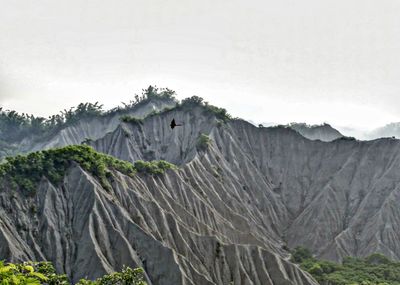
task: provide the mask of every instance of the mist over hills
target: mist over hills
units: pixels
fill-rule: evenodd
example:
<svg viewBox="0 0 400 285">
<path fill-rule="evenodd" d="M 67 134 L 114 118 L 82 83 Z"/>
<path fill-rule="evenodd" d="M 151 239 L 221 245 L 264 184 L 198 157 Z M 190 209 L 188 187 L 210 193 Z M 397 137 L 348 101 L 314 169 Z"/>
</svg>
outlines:
<svg viewBox="0 0 400 285">
<path fill-rule="evenodd" d="M 292 123 L 288 125 L 288 127 L 298 132 L 305 137 L 311 140 L 319 140 L 327 142 L 343 137 L 343 136 L 339 131 L 335 129 L 330 125 L 325 123 L 322 125 L 309 125 L 302 123 Z"/>
<path fill-rule="evenodd" d="M 353 137 L 360 140 L 372 140 L 382 138 L 393 138 L 391 137 L 400 138 L 400 123 L 396 122 L 387 124 L 387 125 L 368 131 L 358 129 L 349 127 L 340 127 L 336 128 L 333 126 L 327 123 L 311 125 L 310 124 L 294 122 L 289 124 L 283 125 L 278 124 L 274 123 L 266 123 L 260 124 L 266 127 L 274 127 L 278 126 L 283 127 L 287 127 L 295 130 L 305 137 L 312 140 L 319 140 L 328 142 L 344 136 Z M 256 125 L 258 125 L 253 122 L 250 122 Z"/>
<path fill-rule="evenodd" d="M 66 273 L 75 281 L 84 276 L 91 278 L 119 269 L 124 265 L 144 267 L 148 284 L 288 284 L 318 284 L 312 277 L 290 261 L 288 249 L 305 245 L 318 257 L 339 262 L 346 256 L 364 257 L 377 252 L 400 261 L 400 194 L 399 189 L 400 141 L 390 138 L 367 141 L 360 141 L 344 137 L 329 125 L 311 128 L 302 124 L 273 127 L 257 127 L 243 120 L 232 118 L 224 109 L 211 106 L 198 97 L 187 98 L 178 104 L 174 98 L 153 90 L 153 94 L 122 110 L 86 115 L 70 122 L 63 122 L 56 128 L 40 133 L 27 132 L 19 138 L 7 138 L 7 132 L 2 132 L 2 155 L 42 151 L 10 161 L 1 169 L 0 212 L 0 256 L 11 261 L 52 260 L 58 271 Z M 145 164 L 139 161 L 157 161 L 162 159 L 177 166 L 163 167 L 170 164 Z M 58 155 L 51 155 L 53 148 L 79 144 L 71 149 L 61 148 Z M 173 130 L 168 126 L 172 118 L 184 125 Z"/>
</svg>

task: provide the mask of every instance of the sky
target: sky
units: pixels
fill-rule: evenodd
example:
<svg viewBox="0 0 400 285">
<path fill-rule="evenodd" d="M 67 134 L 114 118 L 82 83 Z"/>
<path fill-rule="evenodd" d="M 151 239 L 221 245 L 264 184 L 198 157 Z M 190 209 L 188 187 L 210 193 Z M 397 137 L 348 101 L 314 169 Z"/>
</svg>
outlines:
<svg viewBox="0 0 400 285">
<path fill-rule="evenodd" d="M 101 102 L 109 109 L 133 98 L 134 94 L 151 84 L 176 90 L 180 99 L 194 95 L 201 96 L 211 103 L 225 108 L 234 116 L 258 122 L 272 122 L 277 123 L 304 122 L 312 124 L 327 122 L 335 126 L 366 130 L 400 120 L 400 0 L 265 0 L 261 1 L 239 0 L 142 0 L 0 0 L 0 107 L 46 116 L 82 102 Z"/>
</svg>

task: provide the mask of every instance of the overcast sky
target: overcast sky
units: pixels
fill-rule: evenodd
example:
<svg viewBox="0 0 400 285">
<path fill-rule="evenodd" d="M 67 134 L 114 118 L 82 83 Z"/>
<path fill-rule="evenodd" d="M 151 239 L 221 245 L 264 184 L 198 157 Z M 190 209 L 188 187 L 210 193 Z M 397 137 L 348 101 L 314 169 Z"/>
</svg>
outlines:
<svg viewBox="0 0 400 285">
<path fill-rule="evenodd" d="M 295 121 L 311 123 L 328 122 L 337 126 L 372 128 L 394 121 L 400 121 L 400 0 L 264 0 L 260 1 L 240 0 L 195 0 L 124 1 L 120 0 L 0 0 L 0 106 L 45 116 L 84 101 L 100 101 L 110 108 L 130 99 L 143 88 L 151 84 L 176 90 L 181 98 L 197 94 L 215 105 L 225 107 L 232 115 L 259 122 L 285 123 Z"/>
</svg>

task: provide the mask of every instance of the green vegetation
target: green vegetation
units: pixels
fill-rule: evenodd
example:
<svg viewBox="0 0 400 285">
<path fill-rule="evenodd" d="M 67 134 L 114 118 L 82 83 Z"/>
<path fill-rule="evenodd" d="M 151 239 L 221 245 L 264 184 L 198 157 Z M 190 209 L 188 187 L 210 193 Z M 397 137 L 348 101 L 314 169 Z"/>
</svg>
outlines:
<svg viewBox="0 0 400 285">
<path fill-rule="evenodd" d="M 133 164 L 129 162 L 117 159 L 112 156 L 97 152 L 92 147 L 85 145 L 73 145 L 61 148 L 47 150 L 31 153 L 25 156 L 21 155 L 6 158 L 6 162 L 0 165 L 0 183 L 7 183 L 14 188 L 19 188 L 28 194 L 34 194 L 37 185 L 44 176 L 48 178 L 52 183 L 57 184 L 61 182 L 67 170 L 73 162 L 77 163 L 85 170 L 89 172 L 98 179 L 104 188 L 109 189 L 110 185 L 107 178 L 110 176 L 110 170 L 114 169 L 128 176 L 132 176 L 137 172 L 151 174 L 158 174 L 162 173 L 167 169 L 175 168 L 174 165 L 164 161 L 158 161 L 148 162 L 138 161 Z"/>
<path fill-rule="evenodd" d="M 60 112 L 60 114 L 54 115 L 47 118 L 37 117 L 23 113 L 21 114 L 12 110 L 4 110 L 0 107 L 0 135 L 3 141 L 0 145 L 0 149 L 4 149 L 10 145 L 10 143 L 17 142 L 30 135 L 35 139 L 44 139 L 53 135 L 60 130 L 83 119 L 88 119 L 96 117 L 107 116 L 118 114 L 122 116 L 120 121 L 140 124 L 143 120 L 132 117 L 126 114 L 155 99 L 160 100 L 169 100 L 176 101 L 175 97 L 176 93 L 172 90 L 167 88 L 159 88 L 150 85 L 147 89 L 143 89 L 141 95 L 135 94 L 134 99 L 122 105 L 107 111 L 104 110 L 102 105 L 97 102 L 93 103 L 81 103 L 77 106 Z M 196 106 L 201 106 L 206 114 L 212 114 L 222 122 L 226 122 L 232 119 L 231 115 L 227 113 L 226 109 L 211 105 L 202 98 L 197 96 L 193 96 L 183 100 L 179 103 L 177 103 L 175 108 L 166 108 L 160 112 L 156 111 L 149 116 L 155 115 L 173 110 L 186 109 L 191 109 Z"/>
<path fill-rule="evenodd" d="M 270 126 L 267 128 L 272 130 L 277 129 L 290 129 L 287 125 L 278 124 L 278 125 Z"/>
<path fill-rule="evenodd" d="M 142 124 L 143 122 L 143 120 L 132 116 L 127 115 L 123 115 L 125 116 L 120 117 L 120 121 L 127 123 L 136 124 Z"/>
<path fill-rule="evenodd" d="M 164 173 L 166 170 L 171 169 L 176 169 L 178 168 L 174 165 L 170 163 L 163 160 L 157 161 L 150 161 L 152 162 L 143 161 L 139 160 L 134 163 L 134 168 L 140 173 L 151 174 L 155 175 Z"/>
<path fill-rule="evenodd" d="M 181 103 L 177 105 L 177 109 L 194 108 L 192 107 L 199 106 L 204 108 L 206 113 L 209 113 L 215 115 L 216 117 L 224 122 L 226 122 L 232 119 L 231 115 L 229 114 L 228 113 L 226 109 L 217 107 L 209 104 L 208 102 L 204 101 L 204 99 L 198 96 L 191 96 L 193 97 L 186 98 L 181 101 Z"/>
<path fill-rule="evenodd" d="M 61 111 L 60 114 L 54 115 L 47 118 L 37 117 L 23 113 L 21 114 L 12 110 L 4 110 L 0 107 L 0 135 L 4 141 L 8 143 L 18 141 L 29 135 L 37 137 L 45 137 L 53 134 L 68 125 L 74 124 L 82 119 L 103 116 L 107 116 L 117 114 L 123 114 L 132 111 L 154 99 L 163 100 L 175 100 L 175 91 L 165 88 L 160 88 L 149 86 L 147 89 L 143 89 L 141 96 L 136 94 L 133 99 L 128 103 L 122 103 L 123 105 L 107 111 L 103 111 L 103 105 L 97 103 L 80 103 L 77 107 L 73 107 L 68 110 Z"/>
<path fill-rule="evenodd" d="M 15 154 L 17 150 L 17 148 L 16 147 L 1 140 L 0 141 L 0 162 L 2 161 L 1 157 L 11 156 Z"/>
<path fill-rule="evenodd" d="M 316 128 L 326 127 L 330 127 L 332 126 L 325 122 L 322 124 L 316 124 L 298 123 L 293 122 L 291 123 L 290 123 L 286 126 L 293 128 L 309 129 Z"/>
<path fill-rule="evenodd" d="M 144 285 L 148 284 L 144 281 L 143 276 L 144 271 L 140 268 L 133 269 L 129 267 L 124 267 L 121 272 L 117 272 L 110 274 L 102 276 L 104 277 L 99 278 L 94 281 L 87 280 L 82 278 L 77 284 L 82 285 Z"/>
<path fill-rule="evenodd" d="M 94 141 L 90 138 L 85 138 L 81 143 L 81 144 L 85 144 L 89 145 Z"/>
<path fill-rule="evenodd" d="M 300 264 L 301 268 L 310 273 L 320 284 L 335 285 L 400 285 L 400 262 L 395 262 L 380 254 L 373 254 L 365 258 L 353 258 L 351 257 L 345 258 L 341 264 L 329 261 L 315 259 L 309 250 L 303 247 L 297 247 L 292 253 L 292 261 Z"/>
<path fill-rule="evenodd" d="M 232 116 L 228 113 L 226 109 L 218 107 L 211 105 L 202 98 L 198 96 L 194 96 L 187 98 L 183 99 L 179 104 L 178 102 L 174 108 L 167 107 L 160 111 L 153 111 L 145 118 L 167 113 L 173 111 L 192 111 L 193 108 L 197 107 L 201 107 L 203 110 L 203 114 L 208 115 L 214 115 L 218 119 L 218 123 L 222 124 L 232 120 Z"/>
<path fill-rule="evenodd" d="M 340 137 L 334 140 L 334 142 L 339 141 L 356 141 L 356 138 L 348 136 L 344 136 Z"/>
<path fill-rule="evenodd" d="M 9 142 L 19 140 L 30 134 L 45 134 L 63 125 L 74 123 L 83 118 L 101 115 L 103 112 L 102 106 L 97 102 L 95 103 L 82 103 L 75 107 L 63 111 L 59 114 L 50 116 L 48 119 L 41 117 L 37 117 L 30 115 L 24 113 L 20 114 L 15 111 L 6 110 L 4 111 L 0 107 L 0 134 L 2 134 L 5 140 Z"/>
<path fill-rule="evenodd" d="M 197 141 L 197 142 L 196 146 L 198 150 L 204 151 L 208 148 L 212 141 L 206 134 L 201 133 Z"/>
<path fill-rule="evenodd" d="M 57 274 L 51 262 L 26 262 L 21 264 L 5 263 L 0 261 L 0 284 L 5 285 L 39 285 L 43 284 L 52 285 L 71 285 L 66 275 Z M 121 272 L 118 272 L 106 275 L 93 281 L 84 279 L 82 279 L 76 284 L 83 285 L 144 285 L 148 284 L 144 281 L 143 276 L 144 271 L 140 268 L 133 269 L 128 267 L 124 267 Z"/>
<path fill-rule="evenodd" d="M 292 253 L 292 261 L 296 263 L 300 263 L 304 260 L 312 259 L 312 255 L 310 251 L 306 248 L 302 247 L 296 247 L 294 251 Z"/>
</svg>

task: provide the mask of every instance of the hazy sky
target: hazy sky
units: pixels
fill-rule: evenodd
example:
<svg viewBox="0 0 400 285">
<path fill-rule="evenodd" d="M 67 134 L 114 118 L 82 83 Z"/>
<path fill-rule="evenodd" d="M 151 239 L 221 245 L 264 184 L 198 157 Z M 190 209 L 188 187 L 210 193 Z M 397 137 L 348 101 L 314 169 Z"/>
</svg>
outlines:
<svg viewBox="0 0 400 285">
<path fill-rule="evenodd" d="M 260 1 L 212 0 L 109 1 L 99 0 L 0 0 L 0 106 L 45 116 L 84 101 L 101 101 L 109 108 L 129 100 L 143 88 L 151 84 L 176 90 L 181 98 L 193 95 L 201 96 L 212 103 L 227 108 L 231 114 L 258 122 L 285 122 L 298 121 L 312 123 L 328 122 L 336 125 L 369 128 L 400 120 L 400 0 L 266 0 Z"/>
</svg>

